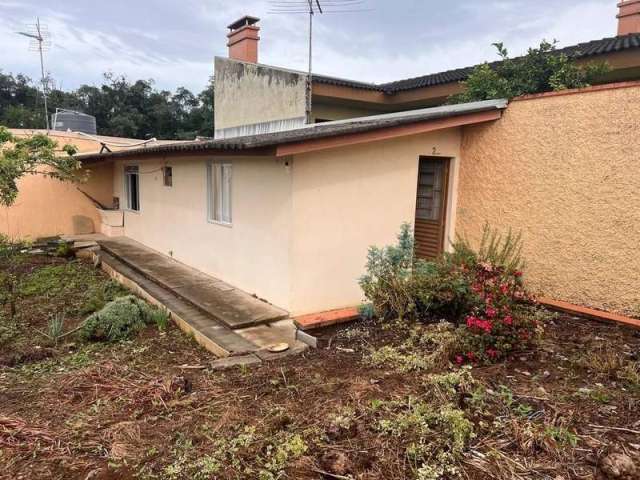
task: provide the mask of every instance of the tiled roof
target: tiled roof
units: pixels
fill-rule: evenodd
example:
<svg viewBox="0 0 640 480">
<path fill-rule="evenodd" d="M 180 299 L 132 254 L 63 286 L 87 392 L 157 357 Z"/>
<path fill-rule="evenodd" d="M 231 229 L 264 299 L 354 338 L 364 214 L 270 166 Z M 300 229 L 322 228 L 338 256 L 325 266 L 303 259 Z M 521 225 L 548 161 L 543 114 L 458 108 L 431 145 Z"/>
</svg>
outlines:
<svg viewBox="0 0 640 480">
<path fill-rule="evenodd" d="M 120 158 L 148 154 L 163 154 L 193 152 L 210 152 L 236 150 L 250 150 L 337 136 L 365 132 L 415 123 L 495 110 L 502 110 L 507 108 L 507 100 L 499 99 L 422 109 L 314 124 L 295 129 L 272 133 L 244 136 L 226 139 L 180 142 L 95 154 L 85 154 L 75 156 L 79 160 L 86 163 L 114 158 Z"/>
<path fill-rule="evenodd" d="M 374 84 L 318 75 L 314 75 L 314 81 L 319 83 L 371 90 L 380 91 L 391 94 L 402 91 L 461 81 L 465 81 L 476 66 L 470 66 L 422 76 L 381 84 Z M 640 32 L 628 35 L 606 38 L 578 44 L 557 50 L 558 53 L 563 53 L 571 58 L 578 59 L 592 57 L 624 50 L 635 49 L 640 49 Z M 490 65 L 497 65 L 502 62 L 491 62 Z"/>
</svg>

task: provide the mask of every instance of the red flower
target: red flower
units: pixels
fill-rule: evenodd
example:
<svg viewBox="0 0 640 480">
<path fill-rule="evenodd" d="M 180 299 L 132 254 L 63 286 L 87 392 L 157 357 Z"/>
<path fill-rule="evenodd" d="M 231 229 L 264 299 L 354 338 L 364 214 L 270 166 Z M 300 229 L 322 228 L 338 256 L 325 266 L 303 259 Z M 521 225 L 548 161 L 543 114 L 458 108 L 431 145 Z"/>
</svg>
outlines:
<svg viewBox="0 0 640 480">
<path fill-rule="evenodd" d="M 496 312 L 495 308 L 491 307 L 487 307 L 486 309 L 486 313 L 487 317 L 492 318 L 494 318 L 495 317 L 497 312 Z"/>
<path fill-rule="evenodd" d="M 509 288 L 507 284 L 501 284 L 500 286 L 500 290 L 502 294 L 507 294 Z"/>
<path fill-rule="evenodd" d="M 506 325 L 512 325 L 513 323 L 513 319 L 511 315 L 508 315 L 504 317 L 503 322 Z"/>
<path fill-rule="evenodd" d="M 486 351 L 487 356 L 492 359 L 493 359 L 497 358 L 498 354 L 498 351 L 492 348 L 487 348 Z"/>
<path fill-rule="evenodd" d="M 515 271 L 514 274 L 516 277 L 521 277 L 523 274 L 523 272 L 521 271 Z"/>
<path fill-rule="evenodd" d="M 455 360 L 456 364 L 461 365 L 464 363 L 464 357 L 461 355 L 456 355 Z"/>
</svg>

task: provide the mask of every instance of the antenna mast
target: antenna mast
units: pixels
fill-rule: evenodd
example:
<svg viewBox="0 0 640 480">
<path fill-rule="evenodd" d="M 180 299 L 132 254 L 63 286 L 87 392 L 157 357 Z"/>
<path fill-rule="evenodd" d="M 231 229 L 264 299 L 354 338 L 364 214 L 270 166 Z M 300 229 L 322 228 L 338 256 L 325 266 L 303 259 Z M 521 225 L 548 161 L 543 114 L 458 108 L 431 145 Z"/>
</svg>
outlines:
<svg viewBox="0 0 640 480">
<path fill-rule="evenodd" d="M 24 32 L 16 32 L 19 34 L 31 39 L 30 48 L 30 51 L 39 51 L 41 71 L 41 80 L 43 93 L 46 129 L 48 134 L 50 129 L 48 113 L 47 97 L 48 93 L 48 80 L 45 74 L 44 61 L 44 56 L 43 52 L 50 47 L 49 33 L 46 25 L 42 25 L 37 17 L 35 24 L 29 26 L 28 31 Z"/>
<path fill-rule="evenodd" d="M 272 9 L 267 12 L 273 14 L 309 14 L 308 61 L 308 70 L 306 90 L 306 124 L 311 123 L 312 101 L 312 91 L 313 81 L 312 77 L 313 57 L 313 22 L 314 16 L 317 12 L 321 14 L 330 13 L 354 13 L 367 11 L 360 8 L 353 9 L 353 7 L 360 7 L 364 0 L 321 0 L 325 7 L 324 11 L 320 0 L 274 0 L 270 4 Z"/>
</svg>

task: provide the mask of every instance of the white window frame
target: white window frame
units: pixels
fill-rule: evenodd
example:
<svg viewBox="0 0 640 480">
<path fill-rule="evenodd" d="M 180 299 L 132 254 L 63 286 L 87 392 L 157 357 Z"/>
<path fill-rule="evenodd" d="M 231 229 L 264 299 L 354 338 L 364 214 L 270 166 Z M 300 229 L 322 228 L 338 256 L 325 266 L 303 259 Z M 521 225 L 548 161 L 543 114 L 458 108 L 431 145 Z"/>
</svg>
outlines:
<svg viewBox="0 0 640 480">
<path fill-rule="evenodd" d="M 140 186 L 141 186 L 139 165 L 133 164 L 123 166 L 124 189 L 125 199 L 125 210 L 130 212 L 137 213 L 141 212 L 141 203 Z M 136 209 L 131 208 L 131 201 L 129 185 L 129 177 L 135 174 L 132 173 L 128 173 L 127 169 L 132 167 L 137 169 L 135 175 L 137 176 L 137 204 L 138 208 Z"/>
<path fill-rule="evenodd" d="M 212 160 L 207 163 L 207 218 L 210 223 L 231 227 L 233 223 L 233 210 L 232 206 L 233 190 L 233 165 L 231 161 L 227 160 Z M 227 212 L 224 211 L 225 197 L 226 193 Z M 229 180 L 225 183 L 225 178 Z"/>
</svg>

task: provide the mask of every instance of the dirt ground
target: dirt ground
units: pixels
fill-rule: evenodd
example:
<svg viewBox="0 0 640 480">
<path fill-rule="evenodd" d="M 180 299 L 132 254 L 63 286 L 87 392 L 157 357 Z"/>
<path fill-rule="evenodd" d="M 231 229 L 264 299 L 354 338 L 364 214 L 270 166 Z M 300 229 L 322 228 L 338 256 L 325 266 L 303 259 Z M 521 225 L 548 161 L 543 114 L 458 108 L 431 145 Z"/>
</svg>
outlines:
<svg viewBox="0 0 640 480">
<path fill-rule="evenodd" d="M 433 327 L 364 321 L 320 332 L 323 347 L 298 356 L 250 367 L 218 371 L 210 369 L 211 355 L 171 325 L 164 332 L 150 326 L 135 339 L 115 344 L 84 343 L 71 334 L 54 345 L 45 335 L 47 319 L 63 308 L 69 320 L 64 329 L 69 330 L 108 299 L 122 293 L 90 265 L 73 262 L 47 257 L 29 257 L 10 267 L 19 278 L 19 293 L 15 302 L 16 315 L 11 321 L 5 304 L 0 328 L 0 478 L 35 479 L 221 478 L 298 479 L 510 478 L 571 479 L 640 478 L 640 334 L 632 329 L 563 315 L 548 323 L 544 342 L 537 351 L 523 352 L 508 362 L 486 367 L 461 368 L 437 361 L 424 362 L 433 352 L 433 345 L 424 340 Z M 53 264 L 65 267 L 50 277 L 34 279 L 33 274 Z M 39 283 L 49 281 L 63 286 L 52 292 Z"/>
</svg>

